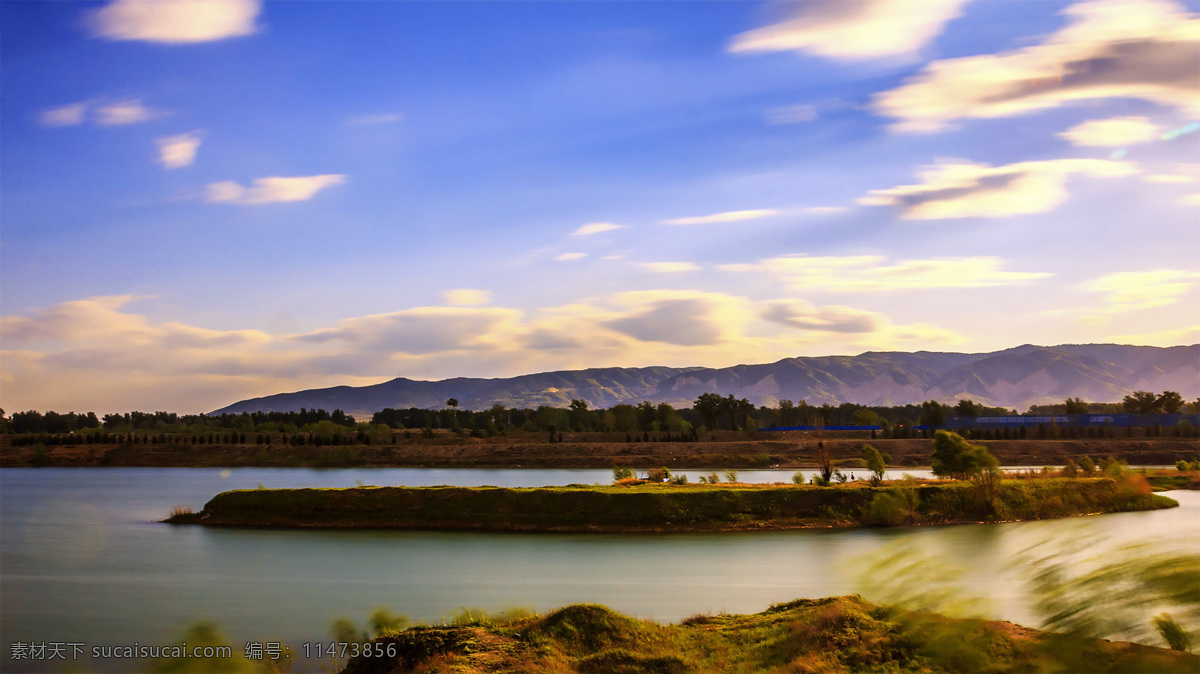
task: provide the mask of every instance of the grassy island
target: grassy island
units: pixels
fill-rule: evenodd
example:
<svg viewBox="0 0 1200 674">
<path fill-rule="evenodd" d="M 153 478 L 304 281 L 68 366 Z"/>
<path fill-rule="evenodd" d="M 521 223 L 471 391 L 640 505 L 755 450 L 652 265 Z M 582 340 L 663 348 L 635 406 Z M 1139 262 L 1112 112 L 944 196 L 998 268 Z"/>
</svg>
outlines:
<svg viewBox="0 0 1200 674">
<path fill-rule="evenodd" d="M 217 495 L 198 513 L 177 513 L 166 521 L 178 524 L 323 528 L 372 528 L 571 532 L 719 531 L 1032 520 L 1124 511 L 1166 508 L 1178 505 L 1174 500 L 1152 493 L 1143 479 L 1050 478 L 1034 480 L 1004 480 L 989 487 L 966 481 L 910 481 L 873 487 L 861 482 L 834 486 L 719 484 L 645 484 L 527 488 L 468 487 L 364 487 L 344 489 L 265 489 L 229 491 Z"/>
<path fill-rule="evenodd" d="M 347 663 L 344 674 L 404 671 L 419 672 L 656 672 L 660 673 L 789 671 L 802 672 L 1131 672 L 1194 672 L 1200 669 L 1200 656 L 1137 644 L 1055 635 L 1001 621 L 956 619 L 871 604 L 857 596 L 791 601 L 753 615 L 694 616 L 677 625 L 662 625 L 625 616 L 599 604 L 576 604 L 542 615 L 501 622 L 488 620 L 387 632 L 375 639 L 371 648 L 379 657 L 358 657 Z"/>
</svg>

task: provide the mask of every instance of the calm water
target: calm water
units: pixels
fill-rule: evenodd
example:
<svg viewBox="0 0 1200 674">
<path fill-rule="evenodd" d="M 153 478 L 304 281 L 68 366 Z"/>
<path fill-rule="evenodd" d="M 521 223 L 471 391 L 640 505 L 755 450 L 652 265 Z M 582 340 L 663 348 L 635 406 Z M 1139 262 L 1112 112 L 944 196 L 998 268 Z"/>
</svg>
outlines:
<svg viewBox="0 0 1200 674">
<path fill-rule="evenodd" d="M 700 612 L 758 612 L 774 602 L 863 591 L 855 579 L 856 561 L 886 545 L 911 545 L 915 551 L 972 569 L 970 588 L 991 598 L 988 614 L 1036 626 L 1014 559 L 1019 552 L 1043 539 L 1077 540 L 1094 534 L 1102 547 L 1156 540 L 1168 546 L 1193 545 L 1200 532 L 1200 492 L 1172 492 L 1182 508 L 1055 521 L 979 526 L 922 527 L 910 529 L 654 535 L 550 535 L 353 531 L 273 531 L 173 527 L 156 523 L 177 503 L 199 509 L 214 493 L 234 488 L 378 485 L 468 485 L 531 486 L 612 481 L 610 470 L 272 469 L 0 469 L 0 637 L 4 650 L 4 671 L 55 671 L 9 660 L 11 642 L 82 642 L 88 645 L 172 644 L 184 626 L 203 617 L 217 621 L 238 651 L 246 641 L 329 641 L 331 620 L 346 615 L 362 625 L 374 607 L 385 606 L 418 620 L 436 620 L 466 606 L 495 610 L 518 606 L 542 610 L 580 601 L 599 602 L 634 615 L 670 622 Z M 740 471 L 742 481 L 789 481 L 793 471 Z M 129 663 L 77 661 L 89 671 L 129 669 Z M 686 471 L 692 480 L 708 471 Z"/>
</svg>

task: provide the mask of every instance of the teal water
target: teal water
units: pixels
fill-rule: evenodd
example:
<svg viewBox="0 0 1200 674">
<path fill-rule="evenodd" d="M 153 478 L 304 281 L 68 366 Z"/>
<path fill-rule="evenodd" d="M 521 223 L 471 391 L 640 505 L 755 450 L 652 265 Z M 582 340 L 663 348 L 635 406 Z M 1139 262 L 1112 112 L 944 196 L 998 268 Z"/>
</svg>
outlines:
<svg viewBox="0 0 1200 674">
<path fill-rule="evenodd" d="M 246 641 L 278 641 L 290 644 L 329 639 L 333 618 L 347 616 L 362 625 L 374 607 L 384 606 L 417 620 L 438 620 L 468 606 L 495 611 L 518 606 L 544 610 L 574 602 L 601 602 L 628 614 L 674 622 L 694 613 L 757 612 L 776 602 L 863 591 L 854 570 L 870 552 L 902 544 L 919 554 L 971 569 L 969 589 L 991 600 L 984 607 L 987 615 L 1037 626 L 1016 560 L 1021 551 L 1038 542 L 1094 539 L 1100 547 L 1152 540 L 1164 546 L 1194 545 L 1200 530 L 1200 492 L 1171 492 L 1183 507 L 1168 510 L 1012 524 L 852 530 L 653 535 L 550 535 L 359 531 L 283 531 L 174 527 L 157 523 L 176 504 L 199 509 L 214 493 L 234 488 L 435 484 L 523 486 L 611 481 L 611 472 L 590 470 L 274 469 L 0 469 L 0 640 L 5 650 L 2 671 L 67 671 L 71 664 L 10 660 L 12 642 L 77 642 L 92 645 L 172 644 L 185 626 L 199 619 L 215 620 L 238 651 Z M 792 471 L 741 471 L 742 481 L 790 481 Z M 130 663 L 79 661 L 75 669 L 123 671 Z"/>
</svg>

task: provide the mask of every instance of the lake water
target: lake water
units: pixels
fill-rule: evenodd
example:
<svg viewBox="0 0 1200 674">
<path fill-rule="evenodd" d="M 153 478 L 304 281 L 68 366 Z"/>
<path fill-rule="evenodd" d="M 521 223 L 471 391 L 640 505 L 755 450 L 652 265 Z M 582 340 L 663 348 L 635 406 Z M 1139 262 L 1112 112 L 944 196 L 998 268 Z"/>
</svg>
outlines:
<svg viewBox="0 0 1200 674">
<path fill-rule="evenodd" d="M 544 610 L 574 602 L 598 602 L 627 613 L 668 623 L 696 613 L 751 613 L 790 599 L 865 592 L 854 572 L 870 554 L 906 545 L 910 552 L 971 569 L 966 581 L 971 592 L 988 597 L 987 615 L 1036 626 L 1016 560 L 1021 551 L 1038 542 L 1095 540 L 1094 554 L 1107 546 L 1149 541 L 1168 547 L 1195 546 L 1200 530 L 1200 492 L 1171 492 L 1181 508 L 1051 521 L 991 525 L 821 531 L 784 531 L 725 534 L 619 535 L 507 534 L 365 531 L 285 531 L 174 527 L 158 523 L 177 504 L 199 509 L 216 492 L 239 488 L 378 485 L 464 485 L 531 486 L 612 481 L 610 470 L 269 469 L 130 468 L 4 469 L 0 473 L 0 635 L 4 652 L 3 671 L 129 670 L 128 661 L 14 662 L 10 657 L 13 642 L 81 643 L 92 646 L 176 643 L 182 628 L 199 619 L 215 620 L 238 652 L 246 641 L 299 643 L 331 639 L 330 622 L 344 615 L 363 626 L 373 608 L 384 606 L 417 620 L 437 620 L 470 606 L 496 611 L 515 606 Z M 741 481 L 790 482 L 793 471 L 740 471 Z M 298 662 L 297 671 L 317 671 L 329 661 Z M 684 471 L 692 481 L 709 471 Z"/>
</svg>

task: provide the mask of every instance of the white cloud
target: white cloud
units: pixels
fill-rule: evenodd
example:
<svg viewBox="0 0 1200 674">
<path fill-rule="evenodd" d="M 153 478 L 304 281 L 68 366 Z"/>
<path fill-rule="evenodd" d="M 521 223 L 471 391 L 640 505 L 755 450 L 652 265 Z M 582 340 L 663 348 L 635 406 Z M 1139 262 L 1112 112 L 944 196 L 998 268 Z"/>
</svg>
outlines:
<svg viewBox="0 0 1200 674">
<path fill-rule="evenodd" d="M 777 275 L 784 281 L 788 290 L 805 292 L 819 290 L 838 292 L 873 292 L 893 290 L 948 288 L 969 288 L 1011 285 L 1052 276 L 1048 273 L 1004 271 L 1004 261 L 995 257 L 971 257 L 888 261 L 885 257 L 873 255 L 855 256 L 818 256 L 793 255 L 764 259 L 759 267 Z"/>
<path fill-rule="evenodd" d="M 1200 206 L 1200 194 L 1190 194 L 1179 198 L 1178 203 L 1185 206 Z"/>
<path fill-rule="evenodd" d="M 731 42 L 727 50 L 734 53 L 752 52 L 800 51 L 832 59 L 845 60 L 900 56 L 909 57 L 940 34 L 946 23 L 959 15 L 966 0 L 855 0 L 851 1 L 819 1 L 782 3 L 776 6 L 787 8 L 788 18 L 778 23 L 738 34 Z"/>
<path fill-rule="evenodd" d="M 368 114 L 353 116 L 347 119 L 346 123 L 350 125 L 377 125 L 398 123 L 404 120 L 404 116 L 399 113 L 379 113 L 377 114 Z"/>
<path fill-rule="evenodd" d="M 974 217 L 988 217 L 993 218 L 1047 212 L 1054 209 L 1069 197 L 1065 187 L 1067 177 L 1077 173 L 1099 176 L 1122 176 L 1136 173 L 1137 169 L 1131 163 L 1079 158 L 1016 163 L 993 168 L 985 164 L 947 163 L 924 168 L 920 174 L 925 183 L 872 191 L 858 200 L 861 205 L 891 205 L 900 210 L 902 218 L 920 220 Z"/>
<path fill-rule="evenodd" d="M 1097 146 L 1116 147 L 1155 140 L 1160 128 L 1143 117 L 1121 117 L 1109 119 L 1086 121 L 1058 135 L 1077 146 Z"/>
<path fill-rule="evenodd" d="M 1200 273 L 1173 269 L 1158 269 L 1154 270 L 1115 273 L 1104 275 L 1080 285 L 1085 290 L 1104 294 L 1105 313 L 1122 313 L 1143 309 L 1174 304 L 1200 281 Z"/>
<path fill-rule="evenodd" d="M 457 306 L 471 306 L 485 304 L 491 301 L 492 294 L 490 292 L 476 289 L 454 289 L 443 292 L 443 299 L 449 304 Z"/>
<path fill-rule="evenodd" d="M 91 14 L 91 25 L 96 36 L 114 40 L 135 40 L 176 44 L 199 43 L 253 34 L 258 30 L 255 21 L 262 8 L 259 0 L 116 0 Z"/>
<path fill-rule="evenodd" d="M 156 139 L 160 155 L 159 161 L 165 168 L 170 169 L 185 167 L 192 164 L 201 142 L 199 131 Z"/>
<path fill-rule="evenodd" d="M 624 226 L 608 222 L 598 222 L 583 225 L 576 229 L 572 234 L 574 236 L 586 236 L 614 230 L 622 228 Z"/>
<path fill-rule="evenodd" d="M 1195 325 L 1182 328 L 1172 329 L 1149 333 L 1115 335 L 1110 338 L 1112 342 L 1122 344 L 1138 344 L 1164 346 L 1189 345 L 1200 342 L 1200 325 Z"/>
<path fill-rule="evenodd" d="M 125 125 L 138 123 L 150 120 L 154 115 L 153 111 L 143 106 L 140 100 L 133 99 L 104 105 L 97 107 L 94 112 L 94 117 L 97 124 L 108 126 Z"/>
<path fill-rule="evenodd" d="M 724 212 L 702 216 L 681 218 L 662 221 L 661 224 L 674 225 L 690 225 L 735 222 L 756 219 L 776 215 L 778 211 L 770 209 L 759 209 L 755 210 L 745 210 Z"/>
<path fill-rule="evenodd" d="M 817 119 L 818 115 L 815 106 L 800 104 L 772 109 L 767 111 L 766 116 L 769 123 L 778 125 L 809 122 Z"/>
<path fill-rule="evenodd" d="M 1192 175 L 1168 174 L 1154 174 L 1141 177 L 1143 181 L 1152 183 L 1169 184 L 1187 184 L 1197 182 L 1198 178 Z"/>
<path fill-rule="evenodd" d="M 567 252 L 554 256 L 555 261 L 571 261 L 581 259 L 587 256 L 587 253 L 581 252 Z"/>
<path fill-rule="evenodd" d="M 683 272 L 696 271 L 700 269 L 699 265 L 689 262 L 650 262 L 648 263 L 639 263 L 641 266 L 650 271 L 660 273 L 678 273 Z"/>
<path fill-rule="evenodd" d="M 304 201 L 312 198 L 319 191 L 324 188 L 345 182 L 345 176 L 340 174 L 325 174 L 325 175 L 290 177 L 272 177 L 256 179 L 252 187 L 244 187 L 233 181 L 213 183 L 208 186 L 208 201 L 213 202 L 244 204 L 261 204 L 266 203 Z"/>
<path fill-rule="evenodd" d="M 876 331 L 880 322 L 880 315 L 873 312 L 864 311 L 842 306 L 826 306 L 818 307 L 804 300 L 782 300 L 769 303 L 763 317 L 767 320 L 803 330 L 827 332 L 850 333 L 862 333 Z"/>
<path fill-rule="evenodd" d="M 900 120 L 893 128 L 902 132 L 925 132 L 941 130 L 956 119 L 1005 117 L 1058 106 L 1070 101 L 1099 98 L 1140 98 L 1195 114 L 1200 113 L 1197 61 L 1200 56 L 1200 21 L 1175 3 L 1164 0 L 1101 0 L 1071 5 L 1062 11 L 1072 19 L 1070 24 L 1047 38 L 1042 44 L 998 55 L 981 55 L 931 62 L 923 71 L 898 88 L 875 96 L 873 106 L 880 114 Z"/>
<path fill-rule="evenodd" d="M 42 111 L 39 115 L 39 122 L 42 126 L 51 127 L 55 127 L 79 125 L 83 122 L 87 107 L 87 103 L 76 103 L 56 108 Z"/>
</svg>

